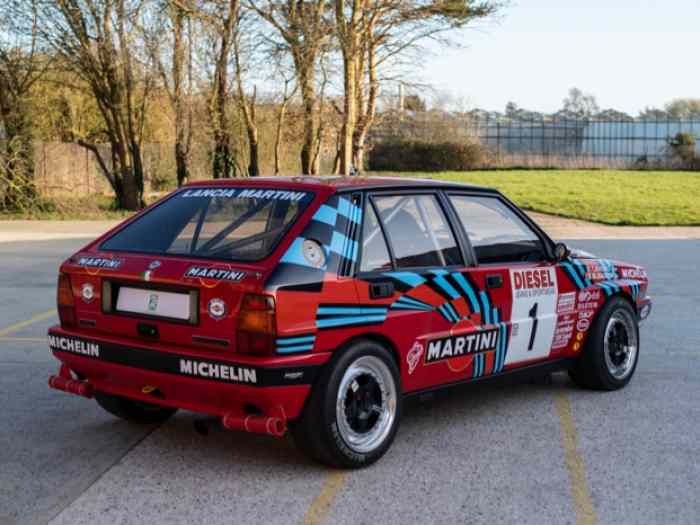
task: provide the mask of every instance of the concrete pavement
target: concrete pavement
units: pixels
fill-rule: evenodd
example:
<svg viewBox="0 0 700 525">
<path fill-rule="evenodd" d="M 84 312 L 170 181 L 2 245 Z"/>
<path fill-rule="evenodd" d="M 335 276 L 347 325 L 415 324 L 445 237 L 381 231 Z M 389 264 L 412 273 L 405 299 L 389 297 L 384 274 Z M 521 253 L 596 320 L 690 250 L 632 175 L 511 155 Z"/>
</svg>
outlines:
<svg viewBox="0 0 700 525">
<path fill-rule="evenodd" d="M 289 441 L 213 429 L 207 438 L 193 432 L 194 413 L 181 412 L 161 427 L 133 426 L 108 416 L 93 402 L 47 389 L 46 377 L 57 369 L 43 338 L 54 317 L 39 316 L 37 322 L 22 324 L 54 308 L 56 268 L 59 262 L 83 244 L 84 240 L 8 243 L 0 245 L 0 335 L 0 523 L 239 523 L 553 523 L 576 523 L 590 509 L 593 521 L 601 524 L 696 523 L 699 512 L 700 454 L 700 411 L 696 395 L 700 391 L 697 266 L 700 255 L 700 241 L 575 241 L 570 244 L 597 254 L 645 264 L 649 271 L 655 310 L 641 328 L 642 355 L 636 376 L 626 389 L 608 394 L 576 389 L 564 374 L 555 376 L 553 384 L 494 385 L 452 390 L 429 402 L 409 402 L 394 446 L 378 464 L 361 471 L 339 474 L 308 461 Z"/>
</svg>

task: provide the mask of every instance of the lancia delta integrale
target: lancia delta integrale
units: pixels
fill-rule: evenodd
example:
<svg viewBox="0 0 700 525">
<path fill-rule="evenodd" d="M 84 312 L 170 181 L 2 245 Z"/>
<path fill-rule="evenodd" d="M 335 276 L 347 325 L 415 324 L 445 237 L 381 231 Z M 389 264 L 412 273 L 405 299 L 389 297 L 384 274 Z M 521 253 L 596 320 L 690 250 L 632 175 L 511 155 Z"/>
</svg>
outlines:
<svg viewBox="0 0 700 525">
<path fill-rule="evenodd" d="M 61 265 L 57 291 L 60 325 L 49 330 L 49 346 L 61 364 L 58 374 L 50 378 L 50 387 L 94 399 L 108 412 L 126 420 L 144 423 L 164 421 L 180 408 L 216 417 L 225 428 L 281 436 L 289 430 L 301 450 L 321 462 L 347 468 L 366 466 L 384 455 L 397 433 L 404 397 L 451 385 L 507 375 L 567 370 L 577 385 L 598 390 L 615 390 L 629 383 L 640 355 L 638 325 L 650 312 L 646 273 L 641 267 L 574 252 L 552 240 L 510 201 L 494 190 L 425 180 L 370 178 L 274 178 L 197 182 L 178 190 L 80 250 Z"/>
</svg>

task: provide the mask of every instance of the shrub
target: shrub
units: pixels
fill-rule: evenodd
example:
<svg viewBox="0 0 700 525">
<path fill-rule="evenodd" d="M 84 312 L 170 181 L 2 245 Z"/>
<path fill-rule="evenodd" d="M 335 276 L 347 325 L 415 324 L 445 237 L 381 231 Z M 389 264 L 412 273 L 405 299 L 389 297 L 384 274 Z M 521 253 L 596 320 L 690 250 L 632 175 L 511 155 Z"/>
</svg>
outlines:
<svg viewBox="0 0 700 525">
<path fill-rule="evenodd" d="M 448 142 L 432 143 L 421 141 L 398 140 L 376 144 L 370 152 L 369 159 L 369 171 L 462 171 L 476 169 L 484 165 L 486 158 L 486 151 L 480 144 L 469 142 Z"/>
<path fill-rule="evenodd" d="M 673 157 L 678 160 L 683 167 L 689 169 L 700 169 L 700 158 L 696 151 L 697 140 L 694 134 L 688 133 L 678 133 L 673 138 L 669 139 L 668 143 L 670 151 Z"/>
</svg>

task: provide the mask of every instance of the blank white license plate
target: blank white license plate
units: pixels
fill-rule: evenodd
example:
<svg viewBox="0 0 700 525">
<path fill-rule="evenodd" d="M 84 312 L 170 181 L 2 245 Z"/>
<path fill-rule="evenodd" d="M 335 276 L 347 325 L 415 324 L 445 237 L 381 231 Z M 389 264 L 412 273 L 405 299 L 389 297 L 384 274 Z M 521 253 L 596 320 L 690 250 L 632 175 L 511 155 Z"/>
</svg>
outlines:
<svg viewBox="0 0 700 525">
<path fill-rule="evenodd" d="M 116 308 L 118 311 L 143 314 L 174 319 L 190 320 L 190 294 L 168 292 L 127 287 L 120 287 L 119 289 Z"/>
</svg>

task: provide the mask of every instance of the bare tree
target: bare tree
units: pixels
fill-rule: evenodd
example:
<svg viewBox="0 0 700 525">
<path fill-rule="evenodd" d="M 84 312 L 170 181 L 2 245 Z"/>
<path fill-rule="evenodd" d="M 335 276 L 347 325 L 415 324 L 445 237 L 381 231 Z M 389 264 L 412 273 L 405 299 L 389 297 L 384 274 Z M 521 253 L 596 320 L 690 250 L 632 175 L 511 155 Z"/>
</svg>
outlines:
<svg viewBox="0 0 700 525">
<path fill-rule="evenodd" d="M 193 129 L 193 50 L 194 30 L 192 17 L 193 7 L 182 0 L 159 0 L 155 6 L 156 10 L 147 19 L 152 23 L 144 28 L 150 56 L 156 67 L 162 83 L 167 93 L 174 115 L 175 138 L 174 151 L 176 166 L 177 186 L 181 186 L 190 176 L 190 163 Z"/>
<path fill-rule="evenodd" d="M 92 138 L 87 137 L 77 142 L 94 153 L 103 174 L 115 192 L 119 207 L 135 211 L 143 205 L 144 173 L 141 150 L 147 101 L 153 83 L 143 58 L 139 55 L 138 29 L 143 6 L 143 0 L 37 0 L 39 7 L 39 34 L 61 57 L 64 62 L 89 85 L 105 125 L 105 132 L 111 147 L 111 168 Z"/>
<path fill-rule="evenodd" d="M 255 28 L 249 25 L 250 19 L 239 15 L 234 34 L 233 48 L 235 63 L 236 95 L 236 100 L 239 110 L 243 116 L 249 150 L 248 167 L 248 175 L 252 177 L 259 175 L 259 149 L 258 130 L 256 118 L 257 89 L 254 85 L 251 97 L 247 96 L 244 87 L 243 75 L 247 72 L 247 63 L 246 59 L 250 59 L 256 45 L 248 40 L 244 41 L 244 34 L 254 34 Z"/>
<path fill-rule="evenodd" d="M 437 41 L 444 46 L 455 44 L 449 37 L 450 33 L 461 29 L 476 21 L 493 16 L 502 5 L 496 0 L 366 0 L 360 25 L 363 32 L 360 55 L 356 63 L 357 67 L 355 95 L 358 112 L 353 138 L 353 163 L 359 170 L 363 166 L 366 140 L 377 114 L 377 103 L 382 82 L 391 78 L 392 70 L 396 75 L 409 61 L 409 67 L 413 69 L 420 63 L 420 54 L 423 49 L 422 44 L 427 41 Z"/>
<path fill-rule="evenodd" d="M 212 169 L 214 178 L 228 178 L 236 175 L 237 167 L 234 156 L 234 149 L 228 107 L 231 97 L 231 87 L 229 77 L 236 28 L 240 14 L 240 0 L 203 0 L 198 3 L 198 15 L 207 25 L 211 33 L 213 58 L 213 77 L 211 98 L 209 108 L 213 129 L 214 141 L 213 164 Z"/>
<path fill-rule="evenodd" d="M 318 174 L 318 121 L 319 107 L 316 89 L 316 70 L 319 58 L 331 34 L 333 25 L 328 16 L 329 12 L 328 0 L 248 0 L 248 6 L 256 12 L 278 32 L 292 57 L 294 64 L 297 80 L 302 99 L 304 128 L 301 155 L 301 168 L 303 174 Z"/>
<path fill-rule="evenodd" d="M 565 115 L 569 115 L 580 118 L 589 118 L 597 114 L 601 110 L 594 95 L 585 93 L 581 90 L 574 87 L 569 90 L 568 96 L 564 99 L 561 114 Z"/>
<path fill-rule="evenodd" d="M 274 175 L 280 175 L 280 155 L 282 139 L 282 135 L 287 113 L 287 109 L 290 102 L 296 94 L 297 88 L 296 84 L 290 89 L 290 83 L 294 82 L 291 79 L 284 77 L 284 85 L 279 104 L 277 114 L 277 119 L 275 131 L 274 154 Z"/>
<path fill-rule="evenodd" d="M 38 20 L 36 0 L 22 2 L 27 17 L 20 19 L 15 17 L 19 3 L 15 0 L 0 2 L 0 94 L 0 119 L 4 131 L 5 155 L 3 183 L 6 187 L 0 204 L 8 209 L 17 208 L 20 203 L 35 198 L 33 133 L 30 96 L 32 87 L 45 73 L 48 63 L 46 55 L 41 52 L 37 36 Z"/>
<path fill-rule="evenodd" d="M 343 122 L 339 140 L 340 163 L 339 168 L 341 174 L 347 175 L 351 173 L 353 164 L 353 139 L 357 119 L 358 75 L 362 75 L 363 71 L 357 71 L 361 60 L 361 52 L 362 38 L 368 36 L 363 27 L 363 14 L 368 0 L 335 0 L 336 35 L 339 42 L 343 61 L 344 111 Z"/>
</svg>

